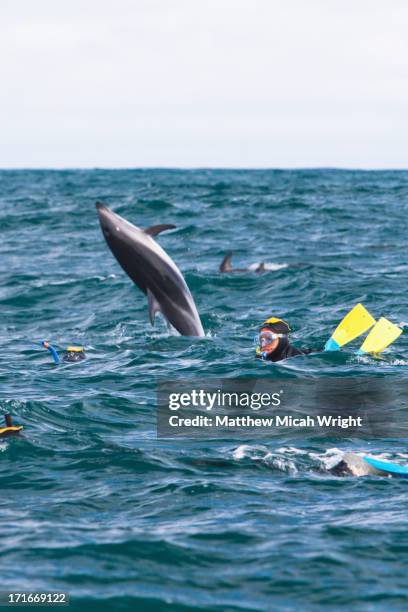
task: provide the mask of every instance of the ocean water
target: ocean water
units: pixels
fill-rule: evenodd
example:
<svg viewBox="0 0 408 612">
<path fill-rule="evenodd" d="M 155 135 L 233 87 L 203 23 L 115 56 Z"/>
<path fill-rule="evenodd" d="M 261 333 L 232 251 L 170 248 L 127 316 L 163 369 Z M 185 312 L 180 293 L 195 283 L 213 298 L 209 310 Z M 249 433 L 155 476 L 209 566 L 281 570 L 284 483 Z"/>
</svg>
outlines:
<svg viewBox="0 0 408 612">
<path fill-rule="evenodd" d="M 272 365 L 254 359 L 253 336 L 260 322 L 274 314 L 288 319 L 294 329 L 293 342 L 298 346 L 320 347 L 349 308 L 361 300 L 377 318 L 382 314 L 403 325 L 408 324 L 407 257 L 408 171 L 373 172 L 322 170 L 287 171 L 155 170 L 29 171 L 0 171 L 1 327 L 0 408 L 25 428 L 21 438 L 0 440 L 0 568 L 3 591 L 69 591 L 73 610 L 289 610 L 296 609 L 394 610 L 408 607 L 407 559 L 408 555 L 408 481 L 393 478 L 333 476 L 328 469 L 347 452 L 366 453 L 408 464 L 407 440 L 275 436 L 271 439 L 156 440 L 156 383 L 185 377 L 197 380 L 225 377 L 385 376 L 388 382 L 406 377 L 408 341 L 405 334 L 378 360 L 356 358 L 351 350 L 339 356 L 311 355 Z M 161 320 L 152 328 L 148 320 L 146 299 L 122 271 L 105 244 L 94 207 L 97 198 L 138 226 L 173 222 L 178 228 L 157 238 L 182 271 L 197 304 L 206 333 L 204 339 L 175 336 Z M 56 366 L 38 343 L 45 338 L 60 347 L 74 343 L 86 346 L 86 362 Z M 221 258 L 231 248 L 237 268 L 267 261 L 267 273 L 219 274 Z"/>
</svg>

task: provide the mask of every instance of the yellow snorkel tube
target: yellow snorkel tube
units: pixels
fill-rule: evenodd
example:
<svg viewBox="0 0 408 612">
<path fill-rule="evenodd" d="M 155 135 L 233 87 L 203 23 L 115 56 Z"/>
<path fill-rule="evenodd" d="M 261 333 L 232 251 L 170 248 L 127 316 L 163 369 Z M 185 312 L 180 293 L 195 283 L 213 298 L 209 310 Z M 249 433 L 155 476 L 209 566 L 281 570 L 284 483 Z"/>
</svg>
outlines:
<svg viewBox="0 0 408 612">
<path fill-rule="evenodd" d="M 20 433 L 19 432 L 23 429 L 23 426 L 13 426 L 11 416 L 9 413 L 4 414 L 5 418 L 5 423 L 6 427 L 0 428 L 0 438 L 7 437 L 11 435 L 15 435 Z"/>
</svg>

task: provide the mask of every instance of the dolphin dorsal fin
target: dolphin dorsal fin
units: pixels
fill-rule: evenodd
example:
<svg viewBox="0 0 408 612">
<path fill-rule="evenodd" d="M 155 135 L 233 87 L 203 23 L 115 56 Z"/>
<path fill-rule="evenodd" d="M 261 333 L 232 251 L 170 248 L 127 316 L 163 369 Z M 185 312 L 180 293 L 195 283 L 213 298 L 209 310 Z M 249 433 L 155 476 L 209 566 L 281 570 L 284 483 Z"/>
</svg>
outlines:
<svg viewBox="0 0 408 612">
<path fill-rule="evenodd" d="M 262 273 L 266 271 L 265 266 L 265 262 L 261 262 L 257 268 L 256 271 L 258 273 Z"/>
<path fill-rule="evenodd" d="M 157 224 L 159 225 L 154 225 L 149 227 L 144 230 L 145 233 L 151 236 L 155 236 L 159 234 L 160 232 L 176 228 L 176 226 L 172 224 Z"/>
<path fill-rule="evenodd" d="M 151 292 L 149 288 L 147 288 L 148 307 L 149 311 L 149 317 L 151 325 L 154 326 L 155 317 L 156 313 L 161 311 L 161 310 L 160 306 L 152 292 Z"/>
<path fill-rule="evenodd" d="M 220 265 L 220 272 L 228 272 L 232 271 L 232 265 L 231 261 L 233 253 L 229 252 L 225 256 Z"/>
</svg>

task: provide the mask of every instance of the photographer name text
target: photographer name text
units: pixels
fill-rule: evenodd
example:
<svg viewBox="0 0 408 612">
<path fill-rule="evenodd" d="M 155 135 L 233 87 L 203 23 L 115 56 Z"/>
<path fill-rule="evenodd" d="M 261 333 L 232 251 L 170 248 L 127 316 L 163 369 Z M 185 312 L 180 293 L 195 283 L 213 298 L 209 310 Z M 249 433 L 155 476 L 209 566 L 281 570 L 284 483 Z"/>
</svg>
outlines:
<svg viewBox="0 0 408 612">
<path fill-rule="evenodd" d="M 339 427 L 344 429 L 360 427 L 363 427 L 362 417 L 321 415 L 314 417 L 309 415 L 300 418 L 287 415 L 276 415 L 272 417 L 253 417 L 249 415 L 234 417 L 226 415 L 219 415 L 212 417 L 202 415 L 198 415 L 193 417 L 182 417 L 178 415 L 171 415 L 168 420 L 170 426 L 176 428 L 180 427 L 185 428 L 210 428 L 214 427 L 241 428 L 256 428 L 260 427 L 279 428 L 313 428 L 317 427 L 326 428 L 330 428 Z"/>
</svg>

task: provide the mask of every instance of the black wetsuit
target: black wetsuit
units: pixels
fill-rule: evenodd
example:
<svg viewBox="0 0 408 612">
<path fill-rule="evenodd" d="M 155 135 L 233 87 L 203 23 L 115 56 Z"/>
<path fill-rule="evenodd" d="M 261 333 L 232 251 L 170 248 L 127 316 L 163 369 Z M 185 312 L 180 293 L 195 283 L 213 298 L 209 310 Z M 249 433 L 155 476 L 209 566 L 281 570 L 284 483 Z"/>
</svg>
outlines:
<svg viewBox="0 0 408 612">
<path fill-rule="evenodd" d="M 295 347 L 290 344 L 287 337 L 279 338 L 279 342 L 277 348 L 265 358 L 267 360 L 275 362 L 279 361 L 296 356 L 301 355 L 305 355 L 316 351 L 312 349 L 299 349 Z"/>
</svg>

